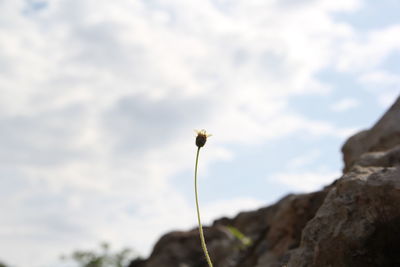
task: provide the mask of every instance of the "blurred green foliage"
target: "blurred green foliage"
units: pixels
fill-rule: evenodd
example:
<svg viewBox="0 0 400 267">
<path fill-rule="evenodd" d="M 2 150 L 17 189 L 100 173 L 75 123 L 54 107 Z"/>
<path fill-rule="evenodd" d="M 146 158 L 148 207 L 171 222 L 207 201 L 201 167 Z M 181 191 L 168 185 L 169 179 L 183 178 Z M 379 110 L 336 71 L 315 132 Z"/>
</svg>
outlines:
<svg viewBox="0 0 400 267">
<path fill-rule="evenodd" d="M 136 255 L 131 249 L 125 248 L 117 252 L 111 252 L 109 243 L 101 243 L 99 251 L 81 250 L 74 251 L 71 255 L 65 256 L 66 255 L 60 256 L 62 260 L 75 262 L 79 267 L 124 267 L 128 266 L 129 262 L 134 259 Z"/>
<path fill-rule="evenodd" d="M 227 228 L 232 235 L 241 242 L 241 243 L 243 247 L 244 248 L 249 246 L 252 245 L 252 240 L 241 232 L 240 230 L 235 227 L 231 226 L 228 226 Z"/>
</svg>

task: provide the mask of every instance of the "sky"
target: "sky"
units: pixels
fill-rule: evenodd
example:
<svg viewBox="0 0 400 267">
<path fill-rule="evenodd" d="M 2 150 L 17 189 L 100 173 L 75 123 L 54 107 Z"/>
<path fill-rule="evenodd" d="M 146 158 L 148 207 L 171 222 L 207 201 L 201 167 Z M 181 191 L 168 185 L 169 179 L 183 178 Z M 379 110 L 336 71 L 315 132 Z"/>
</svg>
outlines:
<svg viewBox="0 0 400 267">
<path fill-rule="evenodd" d="M 0 260 L 13 266 L 49 267 L 61 266 L 59 256 L 77 249 L 90 249 L 107 240 L 115 249 L 130 247 L 145 258 L 160 235 L 172 230 L 187 230 L 196 226 L 193 185 L 193 172 L 196 149 L 194 129 L 205 129 L 212 134 L 200 155 L 199 172 L 200 203 L 203 220 L 207 225 L 220 216 L 233 216 L 240 211 L 254 209 L 273 203 L 287 194 L 316 191 L 340 176 L 343 165 L 339 148 L 349 136 L 374 124 L 400 94 L 400 2 L 396 0 L 190 0 L 118 0 L 0 0 Z"/>
</svg>

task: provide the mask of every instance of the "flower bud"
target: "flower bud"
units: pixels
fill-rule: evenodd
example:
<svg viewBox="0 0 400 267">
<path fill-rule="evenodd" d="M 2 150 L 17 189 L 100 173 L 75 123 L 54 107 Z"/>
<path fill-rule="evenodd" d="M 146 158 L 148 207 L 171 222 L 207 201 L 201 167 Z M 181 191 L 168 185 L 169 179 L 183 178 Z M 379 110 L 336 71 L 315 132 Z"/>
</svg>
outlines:
<svg viewBox="0 0 400 267">
<path fill-rule="evenodd" d="M 199 148 L 204 146 L 207 140 L 207 137 L 211 136 L 209 133 L 208 135 L 204 129 L 203 130 L 197 131 L 196 130 L 197 134 L 196 141 L 196 146 L 199 147 Z"/>
</svg>

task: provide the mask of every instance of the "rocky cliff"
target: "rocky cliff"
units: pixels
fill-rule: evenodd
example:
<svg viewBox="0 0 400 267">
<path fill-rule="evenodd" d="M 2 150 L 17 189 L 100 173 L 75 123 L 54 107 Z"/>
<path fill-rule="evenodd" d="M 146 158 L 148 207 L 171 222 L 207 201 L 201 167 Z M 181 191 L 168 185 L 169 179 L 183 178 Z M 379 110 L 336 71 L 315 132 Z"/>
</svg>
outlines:
<svg viewBox="0 0 400 267">
<path fill-rule="evenodd" d="M 273 205 L 253 211 L 239 213 L 235 218 L 222 218 L 215 221 L 213 225 L 204 229 L 209 251 L 216 267 L 311 267 L 339 267 L 400 266 L 400 97 L 387 112 L 371 129 L 363 131 L 349 138 L 342 148 L 345 167 L 342 176 L 330 185 L 319 191 L 307 194 L 288 195 Z M 207 267 L 206 262 L 202 253 L 197 228 L 187 232 L 174 232 L 166 234 L 157 242 L 149 259 L 133 261 L 129 267 Z M 253 242 L 244 242 L 237 233 L 241 233 Z"/>
</svg>

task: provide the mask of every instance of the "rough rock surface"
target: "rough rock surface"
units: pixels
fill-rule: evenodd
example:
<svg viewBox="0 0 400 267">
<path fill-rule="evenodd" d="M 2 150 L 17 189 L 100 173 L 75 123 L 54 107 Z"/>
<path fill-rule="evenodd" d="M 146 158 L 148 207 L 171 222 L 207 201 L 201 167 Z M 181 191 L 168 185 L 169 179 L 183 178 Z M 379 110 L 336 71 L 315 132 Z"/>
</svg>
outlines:
<svg viewBox="0 0 400 267">
<path fill-rule="evenodd" d="M 310 194 L 288 195 L 273 205 L 253 211 L 243 212 L 232 218 L 222 218 L 215 221 L 212 226 L 205 228 L 207 245 L 215 267 L 331 267 L 400 266 L 400 97 L 383 117 L 369 130 L 363 131 L 351 137 L 342 148 L 345 166 L 343 176 L 321 190 Z M 129 267 L 206 267 L 207 264 L 202 253 L 197 228 L 187 232 L 174 232 L 166 234 L 157 242 L 149 259 L 132 261 Z M 244 244 L 232 231 L 229 227 L 238 230 L 252 240 L 251 244 Z"/>
<path fill-rule="evenodd" d="M 400 266 L 400 168 L 370 167 L 366 168 L 355 166 L 352 171 L 343 176 L 329 192 L 324 202 L 312 220 L 308 222 L 302 233 L 302 239 L 300 247 L 292 253 L 288 267 L 325 266 L 339 267 L 346 266 L 358 266 L 362 267 L 373 266 Z"/>
<path fill-rule="evenodd" d="M 400 144 L 400 96 L 396 101 L 381 119 L 369 130 L 363 131 L 349 138 L 342 148 L 344 163 L 345 163 L 344 172 L 349 171 L 354 164 L 363 154 L 368 152 L 385 151 L 394 147 Z"/>
</svg>

